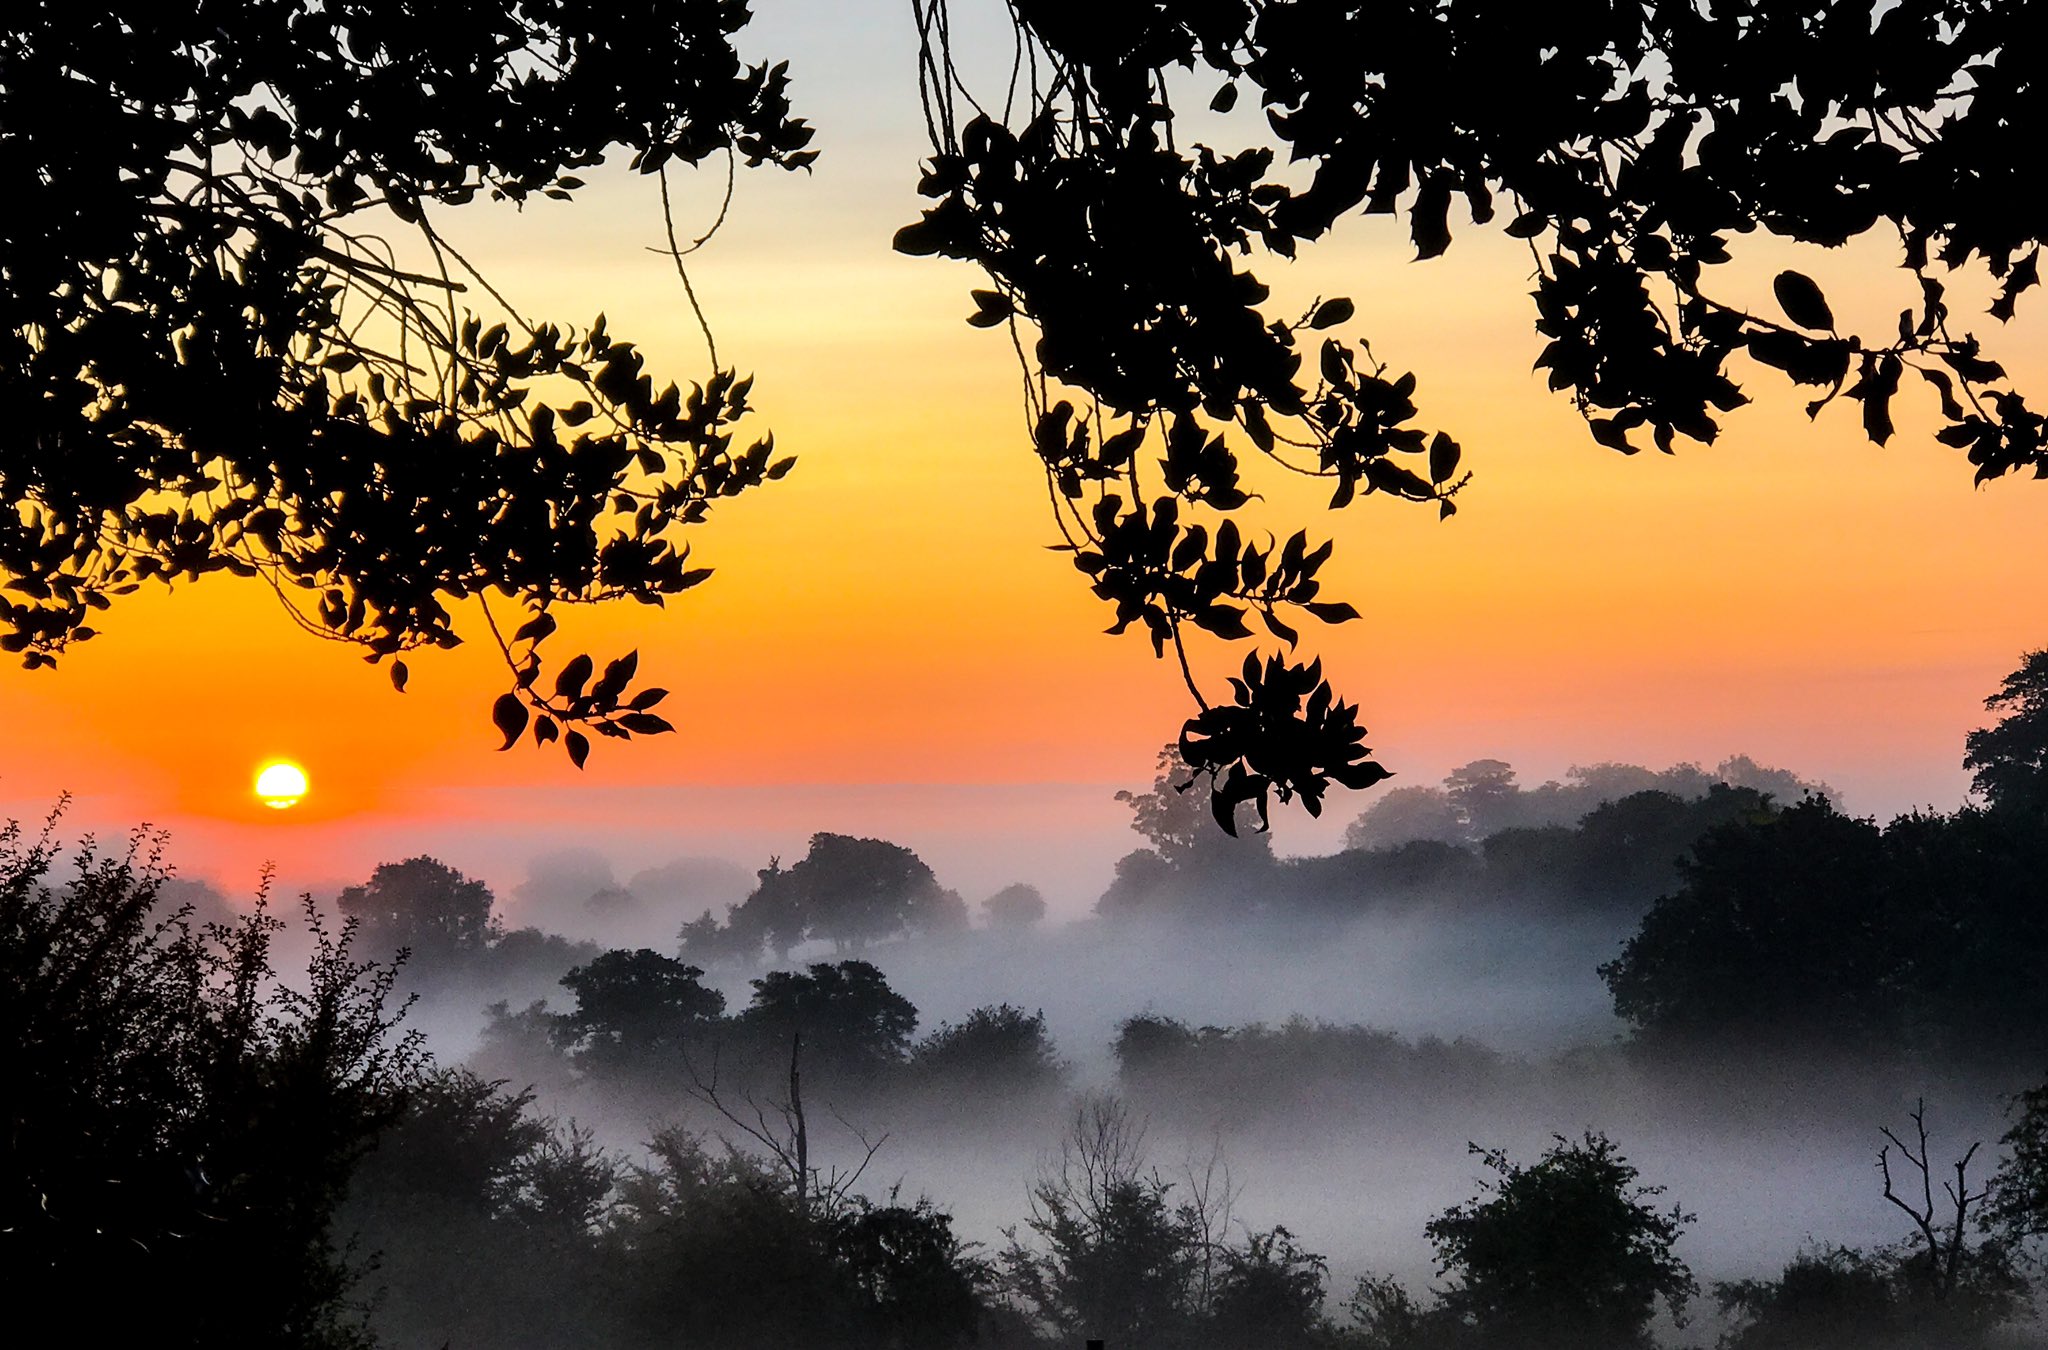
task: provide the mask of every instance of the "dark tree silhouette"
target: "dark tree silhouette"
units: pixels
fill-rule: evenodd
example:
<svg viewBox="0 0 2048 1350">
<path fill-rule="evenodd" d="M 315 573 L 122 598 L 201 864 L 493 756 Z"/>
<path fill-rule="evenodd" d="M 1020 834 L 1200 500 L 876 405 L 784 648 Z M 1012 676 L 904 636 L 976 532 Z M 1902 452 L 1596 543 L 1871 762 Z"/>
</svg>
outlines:
<svg viewBox="0 0 2048 1350">
<path fill-rule="evenodd" d="M 2011 1104 L 2013 1123 L 2001 1142 L 2007 1154 L 1993 1178 L 1987 1215 L 2011 1245 L 2048 1236 L 2048 1082 L 2015 1098 Z"/>
<path fill-rule="evenodd" d="M 2048 822 L 2048 649 L 2027 653 L 2020 667 L 2007 677 L 1998 692 L 1985 699 L 1986 710 L 2003 714 L 1996 725 L 1968 733 L 1964 765 L 1973 772 L 1973 789 L 1996 811 L 2014 814 L 2038 826 Z"/>
<path fill-rule="evenodd" d="M 590 1341 L 606 1320 L 610 1289 L 594 1237 L 618 1179 L 618 1165 L 585 1131 L 531 1114 L 531 1092 L 512 1093 L 467 1071 L 442 1071 L 422 1083 L 358 1168 L 336 1222 L 337 1233 L 374 1262 L 362 1289 L 381 1343 L 481 1344 L 514 1349 Z"/>
<path fill-rule="evenodd" d="M 1171 1203 L 1171 1185 L 1148 1166 L 1143 1126 L 1115 1099 L 1090 1098 L 1079 1105 L 1058 1159 L 1046 1167 L 1032 1190 L 1032 1211 L 1025 1224 L 1040 1245 L 1027 1247 L 1012 1229 L 1002 1261 L 1008 1287 L 1043 1322 L 1067 1337 L 1094 1339 L 1139 1350 L 1178 1344 L 1198 1314 L 1197 1285 L 1203 1257 L 1191 1216 Z"/>
<path fill-rule="evenodd" d="M 1226 1350 L 1304 1350 L 1329 1344 L 1322 1312 L 1328 1269 L 1323 1257 L 1303 1250 L 1285 1227 L 1278 1227 L 1264 1234 L 1249 1234 L 1245 1248 L 1227 1250 L 1211 1303 L 1212 1326 L 1206 1341 Z"/>
<path fill-rule="evenodd" d="M 1738 822 L 1707 833 L 1681 868 L 1683 885 L 1657 902 L 1616 960 L 1600 967 L 1618 1014 L 1646 1032 L 1678 1040 L 1706 1037 L 1778 1043 L 1794 1032 L 1818 1035 L 1837 1045 L 1875 1046 L 1897 1034 L 1899 1008 L 1888 987 L 1897 964 L 1894 943 L 1878 916 L 1891 885 L 1882 832 L 1874 823 L 1844 816 L 1815 798 L 1761 823 Z"/>
<path fill-rule="evenodd" d="M 759 873 L 758 888 L 730 914 L 729 925 L 743 943 L 767 941 L 780 959 L 805 938 L 829 939 L 841 953 L 914 929 L 943 931 L 967 924 L 965 902 L 955 893 L 941 887 L 931 869 L 912 850 L 886 841 L 819 832 L 811 837 L 806 855 L 786 870 L 777 859 Z"/>
<path fill-rule="evenodd" d="M 1499 1151 L 1470 1147 L 1497 1176 L 1486 1195 L 1446 1211 L 1426 1226 L 1444 1272 L 1457 1277 L 1442 1299 L 1445 1310 L 1469 1324 L 1486 1340 L 1531 1349 L 1583 1347 L 1587 1350 L 1645 1349 L 1652 1344 L 1648 1328 L 1660 1299 L 1679 1316 L 1698 1287 L 1672 1248 L 1692 1216 L 1653 1204 L 1663 1188 L 1638 1185 L 1638 1172 L 1607 1138 L 1590 1132 L 1576 1142 L 1560 1136 L 1536 1163 L 1523 1168 Z"/>
<path fill-rule="evenodd" d="M 814 1068 L 821 1076 L 855 1079 L 900 1063 L 908 1051 L 918 1018 L 914 1005 L 890 988 L 881 971 L 867 962 L 853 960 L 830 964 L 812 964 L 805 973 L 776 971 L 752 981 L 753 1001 L 740 1017 L 741 1026 L 768 1047 L 785 1051 L 793 1035 L 802 1034 L 807 1072 Z"/>
<path fill-rule="evenodd" d="M 1044 895 L 1035 886 L 1019 882 L 1006 886 L 983 901 L 981 906 L 990 927 L 1016 930 L 1029 928 L 1043 921 L 1048 909 Z"/>
<path fill-rule="evenodd" d="M 689 1042 L 708 1036 L 725 1008 L 724 995 L 699 983 L 703 970 L 648 949 L 608 951 L 569 972 L 559 982 L 575 996 L 575 1010 L 553 1018 L 551 1032 L 557 1043 L 582 1061 L 599 1068 L 679 1066 Z"/>
<path fill-rule="evenodd" d="M 767 441 L 733 445 L 751 384 L 722 369 L 685 394 L 651 376 L 634 344 L 609 335 L 602 314 L 580 330 L 520 313 L 441 234 L 442 213 L 478 198 L 568 197 L 579 172 L 624 149 L 644 175 L 719 158 L 802 167 L 811 130 L 791 116 L 782 69 L 742 64 L 731 42 L 748 12 L 723 0 L 687 0 L 655 10 L 539 9 L 493 0 L 448 17 L 381 0 L 338 8 L 276 1 L 202 12 L 115 2 L 35 8 L 9 18 L 0 112 L 8 141 L 0 404 L 10 429 L 0 456 L 0 569 L 17 582 L 0 607 L 0 647 L 47 666 L 68 642 L 91 636 L 87 615 L 142 581 L 228 572 L 267 578 L 308 631 L 361 644 L 405 686 L 403 652 L 458 643 L 453 605 L 474 599 L 513 676 L 493 715 L 509 746 L 526 729 L 584 761 L 588 728 L 616 737 L 666 730 L 655 690 L 627 693 L 636 661 L 626 655 L 595 680 L 588 655 L 565 662 L 551 686 L 538 682 L 552 605 L 668 597 L 702 581 L 682 534 L 716 503 L 786 471 Z M 409 230 L 424 265 L 401 260 L 385 236 Z M 491 610 L 490 591 L 513 600 L 503 620 Z"/>
<path fill-rule="evenodd" d="M 911 1048 L 911 1068 L 934 1085 L 952 1091 L 1026 1091 L 1057 1086 L 1067 1072 L 1047 1031 L 1043 1010 L 1029 1014 L 1007 1003 L 977 1008 L 958 1024 L 944 1023 Z"/>
<path fill-rule="evenodd" d="M 479 954 L 499 932 L 493 913 L 494 897 L 486 885 L 433 858 L 421 855 L 398 863 L 380 864 L 366 883 L 343 889 L 337 902 L 342 914 L 360 923 L 362 941 L 375 947 L 408 950 L 419 964 L 434 965 Z"/>
<path fill-rule="evenodd" d="M 1444 779 L 1445 794 L 1452 807 L 1465 822 L 1469 838 L 1480 839 L 1506 828 L 1522 823 L 1518 809 L 1522 792 L 1515 781 L 1515 771 L 1508 763 L 1492 759 L 1480 759 L 1454 769 Z"/>
<path fill-rule="evenodd" d="M 690 1136 L 667 1130 L 651 1142 L 649 1163 L 629 1170 L 612 1230 L 623 1285 L 625 1325 L 646 1343 L 683 1343 L 731 1350 L 759 1346 L 844 1346 L 851 1350 L 948 1349 L 975 1343 L 983 1316 L 978 1295 L 984 1268 L 952 1232 L 950 1217 L 926 1202 L 877 1204 L 847 1193 L 810 1206 L 799 1202 L 788 1176 L 737 1151 L 714 1152 Z"/>
<path fill-rule="evenodd" d="M 1353 211 L 1402 214 L 1421 258 L 1448 249 L 1453 205 L 1530 245 L 1549 382 L 1582 408 L 1595 441 L 1625 451 L 1714 438 L 1747 370 L 1770 370 L 1858 407 L 1866 434 L 1886 442 L 1906 374 L 1914 372 L 1979 479 L 2048 466 L 2043 422 L 1946 303 L 1951 273 L 1988 270 L 2001 322 L 2038 278 L 2039 216 L 2023 208 L 2042 125 L 2029 74 L 2039 45 L 2025 8 L 1925 0 L 1907 4 L 1661 3 L 1534 10 L 1443 0 L 1399 8 L 1330 2 L 1008 6 L 1019 37 L 1008 100 L 974 99 L 952 58 L 948 0 L 912 0 L 932 157 L 919 187 L 935 203 L 896 246 L 976 261 L 989 275 L 970 323 L 1017 326 L 1034 430 L 1065 544 L 1116 620 L 1179 658 L 1200 711 L 1182 730 L 1183 758 L 1216 784 L 1217 814 L 1379 781 L 1354 709 L 1295 650 L 1298 622 L 1358 617 L 1319 589 L 1330 549 L 1284 519 L 1268 544 L 1239 518 L 1259 497 L 1258 457 L 1329 482 L 1334 507 L 1377 493 L 1450 510 L 1466 478 L 1455 440 L 1416 424 L 1416 384 L 1346 336 L 1356 307 L 1339 297 L 1278 317 L 1242 256 L 1289 258 Z M 585 760 L 591 730 L 619 738 L 668 730 L 629 653 L 603 668 L 582 654 L 540 679 L 555 605 L 673 596 L 705 579 L 682 537 L 715 503 L 786 471 L 766 440 L 735 448 L 751 384 L 718 367 L 688 394 L 651 376 L 633 343 L 521 314 L 448 243 L 441 218 L 476 197 L 573 196 L 582 170 L 623 149 L 642 174 L 715 160 L 803 167 L 811 129 L 791 115 L 784 70 L 737 57 L 744 6 L 707 0 L 644 9 L 541 9 L 488 0 L 453 21 L 387 0 L 331 8 L 274 0 L 203 15 L 126 2 L 36 7 L 9 21 L 0 114 L 8 139 L 0 408 L 11 431 L 0 461 L 0 645 L 40 667 L 92 631 L 87 616 L 139 582 L 228 571 L 266 576 L 311 631 L 363 644 L 404 685 L 403 652 L 458 643 L 453 606 L 474 599 L 512 674 L 493 714 L 508 747 L 526 734 Z M 1811 279 L 1782 271 L 1772 307 L 1735 300 L 1718 281 L 1734 235 L 1759 231 L 1813 246 L 1896 233 L 1909 282 L 1897 332 L 1845 333 Z M 1247 641 L 1253 617 L 1286 649 L 1247 655 L 1227 697 L 1206 698 L 1187 658 L 1185 629 Z M 1249 94 L 1268 132 L 1243 149 L 1193 144 L 1177 113 L 1193 83 L 1223 112 Z M 424 263 L 409 266 L 379 240 L 391 222 L 413 231 Z M 486 606 L 492 590 L 514 598 L 505 623 Z"/>
<path fill-rule="evenodd" d="M 1457 845 L 1470 841 L 1466 821 L 1442 788 L 1426 786 L 1399 786 L 1382 791 L 1365 811 L 1347 826 L 1342 840 L 1346 849 L 1391 848 L 1418 840 Z"/>
<path fill-rule="evenodd" d="M 161 840 L 139 833 L 125 854 L 82 845 L 62 886 L 49 877 L 58 860 L 50 829 L 31 840 L 10 822 L 0 826 L 0 1080 L 7 1084 L 0 1176 L 0 1251 L 16 1319 L 64 1327 L 71 1338 L 89 1344 L 347 1346 L 362 1342 L 360 1327 L 341 1302 L 355 1281 L 329 1224 L 358 1156 L 400 1106 L 420 1067 L 417 1041 L 394 1035 L 390 970 L 354 960 L 352 925 L 334 934 L 305 900 L 312 950 L 302 982 L 283 978 L 272 962 L 272 941 L 282 926 L 263 896 L 233 924 L 193 928 L 184 912 L 159 906 Z"/>
<path fill-rule="evenodd" d="M 1301 531 L 1266 546 L 1239 522 L 1267 475 L 1320 475 L 1338 508 L 1373 492 L 1450 510 L 1464 480 L 1457 443 L 1416 424 L 1416 384 L 1345 333 L 1356 309 L 1341 297 L 1275 316 L 1246 258 L 1291 257 L 1353 212 L 1402 215 L 1421 259 L 1447 251 L 1454 208 L 1529 245 L 1544 369 L 1586 416 L 1594 441 L 1625 452 L 1716 438 L 1723 415 L 1749 401 L 1737 378 L 1765 370 L 1821 391 L 1809 411 L 1852 401 L 1871 440 L 1888 441 L 1904 375 L 1916 374 L 1944 423 L 1937 439 L 1967 453 L 1979 479 L 2048 466 L 2044 424 L 1946 304 L 1948 280 L 1978 263 L 1998 284 L 1992 315 L 2002 321 L 2038 279 L 2039 218 L 2025 209 L 2042 121 L 2029 69 L 2039 39 L 2021 8 L 1956 4 L 1654 3 L 1533 8 L 1450 0 L 1386 7 L 1333 0 L 1165 5 L 1012 4 L 1018 55 L 1006 89 L 968 90 L 953 55 L 950 0 L 914 0 L 923 36 L 921 80 L 933 153 L 920 189 L 935 203 L 896 238 L 898 249 L 974 261 L 988 275 L 970 324 L 1006 326 L 1025 369 L 1028 414 L 1066 544 L 1123 630 L 1136 624 L 1159 654 L 1172 647 L 1202 708 L 1181 739 L 1191 765 L 1219 778 L 1223 802 L 1299 794 L 1312 811 L 1331 782 L 1362 787 L 1378 777 L 1351 706 L 1336 700 L 1317 663 L 1292 659 L 1301 614 L 1338 623 L 1357 613 L 1321 597 L 1316 574 L 1330 553 Z M 1724 278 L 1733 235 L 1757 232 L 1827 248 L 1873 233 L 1897 237 L 1906 271 L 1896 331 L 1843 332 L 1817 285 L 1797 271 L 1777 275 L 1773 308 L 1735 298 Z M 1288 649 L 1248 660 L 1226 697 L 1205 700 L 1182 640 L 1189 627 L 1242 639 L 1254 617 Z M 1208 94 L 1214 111 L 1253 101 L 1266 134 L 1248 145 L 1204 143 L 1182 111 Z"/>
</svg>

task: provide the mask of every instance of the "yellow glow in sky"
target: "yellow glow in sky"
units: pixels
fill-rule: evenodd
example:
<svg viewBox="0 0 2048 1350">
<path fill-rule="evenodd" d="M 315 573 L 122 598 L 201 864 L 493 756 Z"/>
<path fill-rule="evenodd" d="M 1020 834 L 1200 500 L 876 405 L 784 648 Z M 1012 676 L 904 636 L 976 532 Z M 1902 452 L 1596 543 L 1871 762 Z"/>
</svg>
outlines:
<svg viewBox="0 0 2048 1350">
<path fill-rule="evenodd" d="M 860 829 L 918 846 L 952 828 L 941 809 L 900 807 L 893 790 L 1062 785 L 1109 817 L 1110 846 L 1132 846 L 1108 791 L 1149 782 L 1154 754 L 1193 708 L 1172 662 L 1155 661 L 1141 635 L 1102 636 L 1112 616 L 1060 553 L 1006 335 L 969 329 L 974 268 L 890 253 L 889 237 L 926 205 L 914 192 L 923 135 L 898 8 L 853 1 L 766 8 L 760 49 L 785 54 L 823 154 L 811 174 L 744 174 L 724 227 L 691 267 L 724 363 L 758 377 L 747 437 L 771 431 L 797 470 L 717 509 L 691 542 L 712 580 L 666 607 L 563 608 L 552 659 L 640 651 L 642 680 L 673 690 L 660 709 L 678 734 L 602 742 L 580 774 L 555 747 L 501 753 L 488 708 L 510 681 L 473 601 L 456 619 L 469 643 L 415 659 L 405 694 L 346 645 L 303 640 L 262 583 L 224 577 L 127 596 L 54 673 L 0 663 L 0 815 L 36 816 L 63 789 L 94 823 L 150 819 L 178 830 L 181 859 L 301 858 L 353 880 L 404 846 L 440 851 L 439 831 L 504 823 L 509 844 L 464 866 L 513 866 L 549 832 L 590 845 L 630 826 L 667 839 L 714 813 L 723 833 L 761 820 L 795 850 L 812 829 Z M 1459 438 L 1475 478 L 1454 519 L 1376 498 L 1330 514 L 1324 488 L 1264 476 L 1246 528 L 1336 540 L 1323 588 L 1364 617 L 1303 633 L 1400 784 L 1427 784 L 1474 757 L 1507 759 L 1532 786 L 1577 764 L 1622 759 L 1655 767 L 1744 753 L 1842 788 L 1851 810 L 1885 812 L 1961 800 L 1963 738 L 2006 673 L 2048 639 L 2042 485 L 2011 478 L 1977 488 L 1962 457 L 1933 441 L 1922 389 L 1900 394 L 1898 435 L 1872 446 L 1846 403 L 1807 420 L 1804 392 L 1761 367 L 1735 370 L 1756 403 L 1730 415 L 1717 443 L 1625 459 L 1594 444 L 1570 402 L 1544 387 L 1525 246 L 1461 223 L 1449 255 L 1417 265 L 1403 220 L 1354 218 L 1297 265 L 1260 261 L 1274 314 L 1299 313 L 1315 296 L 1350 295 L 1359 312 L 1343 333 L 1420 380 L 1421 422 Z M 463 207 L 439 226 L 532 317 L 582 325 L 602 309 L 662 378 L 703 379 L 709 354 L 666 256 L 655 186 L 618 165 L 593 170 L 575 201 Z M 1774 272 L 1796 266 L 1820 282 L 1847 327 L 1878 331 L 1920 292 L 1884 240 L 1838 250 L 1801 250 L 1754 236 L 1723 280 L 1732 301 L 1769 307 Z M 2048 305 L 2000 326 L 1958 287 L 1950 297 L 2024 390 L 2048 385 Z M 248 767 L 283 745 L 322 769 L 322 791 L 279 819 L 247 793 Z M 721 211 L 723 168 L 674 181 L 679 227 L 693 237 Z M 891 811 L 845 820 L 779 795 L 838 787 L 866 790 Z M 1213 692 L 1244 654 L 1197 642 L 1197 671 Z M 232 709 L 194 736 L 165 722 L 163 707 Z M 1328 838 L 1371 799 L 1344 793 L 1329 802 Z M 1035 829 L 1042 854 L 1070 848 L 1064 817 Z"/>
<path fill-rule="evenodd" d="M 294 806 L 308 793 L 309 783 L 304 770 L 294 762 L 279 760 L 264 765 L 257 774 L 255 788 L 256 795 L 269 807 L 280 810 Z"/>
</svg>

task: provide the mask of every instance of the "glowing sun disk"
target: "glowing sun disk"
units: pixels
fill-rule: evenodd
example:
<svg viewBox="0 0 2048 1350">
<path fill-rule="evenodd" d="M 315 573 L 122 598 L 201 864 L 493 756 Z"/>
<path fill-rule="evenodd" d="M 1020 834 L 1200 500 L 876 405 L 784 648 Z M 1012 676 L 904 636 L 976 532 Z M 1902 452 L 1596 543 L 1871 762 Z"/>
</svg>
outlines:
<svg viewBox="0 0 2048 1350">
<path fill-rule="evenodd" d="M 302 767 L 288 761 L 272 761 L 259 770 L 255 784 L 256 795 L 268 806 L 274 809 L 284 809 L 297 804 L 308 792 L 308 779 Z"/>
</svg>

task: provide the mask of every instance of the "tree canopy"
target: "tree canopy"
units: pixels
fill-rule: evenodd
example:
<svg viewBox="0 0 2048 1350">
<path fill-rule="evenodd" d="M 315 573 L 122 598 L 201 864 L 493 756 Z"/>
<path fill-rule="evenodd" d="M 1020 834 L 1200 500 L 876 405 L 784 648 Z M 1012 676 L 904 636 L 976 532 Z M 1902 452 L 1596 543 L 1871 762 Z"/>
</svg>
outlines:
<svg viewBox="0 0 2048 1350">
<path fill-rule="evenodd" d="M 1375 494 L 1451 512 L 1468 476 L 1459 444 L 1420 421 L 1417 381 L 1373 353 L 1345 297 L 1276 315 L 1251 265 L 1288 260 L 1354 212 L 1401 215 L 1422 259 L 1450 248 L 1455 214 L 1529 244 L 1547 379 L 1585 414 L 1594 441 L 1625 452 L 1713 440 L 1762 372 L 1856 407 L 1865 435 L 1888 442 L 1910 376 L 1979 481 L 2048 464 L 2048 428 L 1947 298 L 1958 276 L 1989 274 L 1999 322 L 2038 281 L 2040 215 L 2025 207 L 2044 115 L 2032 73 L 2039 42 L 2026 7 L 1945 0 L 1587 0 L 1535 9 L 1494 0 L 1211 0 L 1175 5 L 1015 0 L 1016 60 L 1005 100 L 963 84 L 947 0 L 911 0 L 931 153 L 919 186 L 932 204 L 895 246 L 977 263 L 973 325 L 1010 328 L 1061 540 L 1115 619 L 1179 661 L 1198 709 L 1179 738 L 1184 763 L 1216 786 L 1216 815 L 1379 781 L 1356 710 L 1297 648 L 1300 622 L 1357 619 L 1318 579 L 1332 551 L 1301 522 L 1260 515 L 1263 483 L 1289 473 L 1324 479 L 1336 508 Z M 0 175 L 12 207 L 1 230 L 0 648 L 45 667 L 137 583 L 229 572 L 264 577 L 311 633 L 359 644 L 404 688 L 407 652 L 459 643 L 456 608 L 473 600 L 509 671 L 492 716 L 505 741 L 559 742 L 581 765 L 593 732 L 619 738 L 668 730 L 630 652 L 603 665 L 578 653 L 541 678 L 557 605 L 664 600 L 704 581 L 686 537 L 715 504 L 785 473 L 769 437 L 742 437 L 752 381 L 718 365 L 686 392 L 597 316 L 571 324 L 522 312 L 451 245 L 444 218 L 476 198 L 572 197 L 607 154 L 658 180 L 672 163 L 802 167 L 814 156 L 783 67 L 736 54 L 747 6 L 726 0 L 591 9 L 481 0 L 450 16 L 387 0 L 320 5 L 284 0 L 174 12 L 133 0 L 31 7 L 9 18 L 0 52 Z M 1906 277 L 1896 330 L 1845 331 L 1818 285 L 1795 269 L 1775 276 L 1772 308 L 1730 298 L 1735 236 L 1760 233 L 1804 245 L 1893 238 Z M 1273 640 L 1212 695 L 1189 657 L 1189 630 L 1251 644 L 1254 620 Z M 1217 145 L 1206 138 L 1238 104 L 1264 115 L 1257 133 Z M 383 239 L 405 230 L 429 264 L 408 264 Z"/>
<path fill-rule="evenodd" d="M 423 855 L 399 862 L 380 864 L 366 883 L 345 888 L 336 901 L 342 914 L 361 923 L 364 942 L 383 947 L 408 949 L 416 959 L 432 962 L 477 955 L 498 932 L 492 893 L 483 881 L 468 877 L 439 860 Z"/>
<path fill-rule="evenodd" d="M 2028 652 L 2019 668 L 2007 676 L 2000 689 L 1984 701 L 1987 710 L 2004 714 L 1994 726 L 1968 733 L 1964 766 L 1973 771 L 1973 788 L 1993 809 L 2040 822 L 2048 819 L 2048 650 Z"/>
<path fill-rule="evenodd" d="M 1490 1184 L 1491 1194 L 1446 1211 L 1426 1227 L 1445 1271 L 1459 1277 L 1444 1299 L 1444 1308 L 1491 1339 L 1536 1350 L 1545 1347 L 1583 1346 L 1611 1350 L 1651 1345 L 1648 1327 L 1660 1299 L 1679 1317 L 1698 1288 L 1673 1246 L 1691 1217 L 1674 1205 L 1665 1211 L 1654 1203 L 1663 1188 L 1638 1185 L 1638 1172 L 1606 1137 L 1591 1132 L 1577 1142 L 1560 1136 L 1534 1165 L 1520 1166 L 1499 1151 L 1471 1147 L 1498 1179 Z"/>
</svg>

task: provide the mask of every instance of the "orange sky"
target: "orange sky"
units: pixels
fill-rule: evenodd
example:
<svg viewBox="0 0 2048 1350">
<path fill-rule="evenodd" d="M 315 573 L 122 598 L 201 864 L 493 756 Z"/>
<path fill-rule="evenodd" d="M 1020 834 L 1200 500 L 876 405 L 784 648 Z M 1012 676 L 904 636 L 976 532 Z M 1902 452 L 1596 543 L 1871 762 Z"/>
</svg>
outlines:
<svg viewBox="0 0 2048 1350">
<path fill-rule="evenodd" d="M 756 374 L 760 421 L 800 463 L 790 478 L 717 510 L 695 547 L 718 575 L 671 607 L 596 613 L 555 641 L 607 656 L 636 645 L 680 735 L 599 747 L 582 775 L 555 753 L 498 753 L 486 709 L 502 682 L 481 647 L 417 659 L 405 696 L 350 650 L 301 637 L 260 584 L 223 580 L 131 597 L 53 672 L 0 671 L 0 816 L 36 813 L 61 788 L 80 794 L 79 822 L 107 827 L 144 818 L 174 827 L 188 868 L 246 878 L 266 856 L 311 879 L 354 879 L 379 858 L 432 847 L 505 884 L 535 850 L 582 839 L 638 857 L 722 851 L 755 865 L 823 827 L 878 832 L 933 851 L 942 875 L 970 893 L 1022 874 L 1085 899 L 1130 838 L 1108 792 L 1147 780 L 1152 753 L 1187 711 L 1178 681 L 1137 636 L 1102 637 L 1108 616 L 1056 553 L 1005 337 L 967 328 L 966 268 L 891 255 L 888 237 L 915 214 L 910 50 L 893 28 L 872 37 L 890 65 L 857 97 L 858 61 L 825 62 L 844 30 L 785 33 L 801 91 L 808 52 L 821 159 L 811 178 L 744 177 L 731 221 L 695 272 L 727 359 Z M 1910 416 L 1888 449 L 1866 444 L 1846 403 L 1809 427 L 1794 391 L 1765 375 L 1719 445 L 1627 460 L 1592 444 L 1568 403 L 1542 390 L 1520 246 L 1472 235 L 1436 263 L 1416 265 L 1396 223 L 1360 222 L 1291 275 L 1261 268 L 1286 307 L 1313 294 L 1349 293 L 1381 358 L 1419 373 L 1424 419 L 1457 435 L 1477 476 L 1453 521 L 1372 499 L 1332 517 L 1310 496 L 1273 495 L 1273 520 L 1303 512 L 1339 542 L 1324 588 L 1356 603 L 1364 621 L 1309 634 L 1343 691 L 1364 704 L 1373 746 L 1411 783 L 1483 754 L 1510 760 L 1535 782 L 1579 761 L 1717 759 L 1737 750 L 1832 782 L 1866 812 L 1959 800 L 1961 739 L 2001 676 L 2048 636 L 2042 488 L 2016 479 L 1973 490 L 1966 467 Z M 702 375 L 701 342 L 654 244 L 660 223 L 645 181 L 602 175 L 577 203 L 453 217 L 450 228 L 527 311 L 582 324 L 599 308 L 675 376 Z M 1906 297 L 1883 249 L 1801 258 L 1843 314 L 1882 328 Z M 248 793 L 255 765 L 275 754 L 306 764 L 315 793 L 293 812 L 267 812 Z M 2048 344 L 2038 323 L 1993 339 L 2023 385 L 2048 385 Z M 1282 847 L 1323 848 L 1363 802 L 1338 798 L 1326 827 L 1283 831 Z M 1745 277 L 1758 288 L 1794 254 L 1754 252 Z"/>
</svg>

